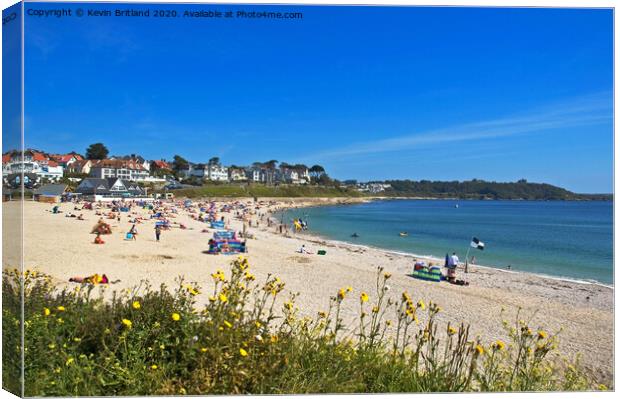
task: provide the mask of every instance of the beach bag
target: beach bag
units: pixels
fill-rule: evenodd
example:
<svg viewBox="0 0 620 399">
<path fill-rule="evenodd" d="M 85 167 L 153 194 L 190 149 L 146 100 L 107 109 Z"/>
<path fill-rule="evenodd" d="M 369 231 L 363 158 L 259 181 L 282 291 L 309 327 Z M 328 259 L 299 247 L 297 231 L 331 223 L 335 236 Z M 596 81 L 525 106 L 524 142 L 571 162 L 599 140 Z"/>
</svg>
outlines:
<svg viewBox="0 0 620 399">
<path fill-rule="evenodd" d="M 133 238 L 133 234 L 131 233 L 126 233 L 126 238 L 124 239 L 129 240 L 131 240 Z"/>
<path fill-rule="evenodd" d="M 318 250 L 317 253 L 317 255 L 326 255 L 326 250 Z"/>
</svg>

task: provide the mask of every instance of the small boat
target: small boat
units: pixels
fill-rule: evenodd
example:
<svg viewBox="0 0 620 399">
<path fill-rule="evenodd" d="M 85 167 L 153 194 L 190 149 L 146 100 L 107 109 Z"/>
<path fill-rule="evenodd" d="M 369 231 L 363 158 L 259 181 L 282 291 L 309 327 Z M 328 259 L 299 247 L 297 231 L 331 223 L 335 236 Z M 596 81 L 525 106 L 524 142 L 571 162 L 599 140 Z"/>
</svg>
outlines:
<svg viewBox="0 0 620 399">
<path fill-rule="evenodd" d="M 360 236 L 356 233 L 354 233 L 350 236 L 353 238 L 357 238 Z"/>
<path fill-rule="evenodd" d="M 406 232 L 401 232 L 400 231 L 399 236 L 403 237 L 407 237 L 408 235 L 408 233 Z"/>
</svg>

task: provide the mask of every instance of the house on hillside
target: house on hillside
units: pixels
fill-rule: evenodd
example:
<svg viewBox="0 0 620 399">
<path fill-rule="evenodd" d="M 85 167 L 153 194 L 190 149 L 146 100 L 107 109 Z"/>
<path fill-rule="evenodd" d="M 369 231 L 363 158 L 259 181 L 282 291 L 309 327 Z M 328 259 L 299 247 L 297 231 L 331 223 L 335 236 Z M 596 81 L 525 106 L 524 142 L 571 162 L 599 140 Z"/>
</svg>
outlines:
<svg viewBox="0 0 620 399">
<path fill-rule="evenodd" d="M 105 159 L 103 160 L 96 160 L 92 162 L 89 173 L 90 177 L 102 179 L 111 178 L 117 178 L 132 181 L 144 181 L 149 179 L 149 170 L 144 167 L 141 163 L 132 160 L 110 159 Z"/>
<path fill-rule="evenodd" d="M 91 169 L 92 161 L 90 160 L 80 160 L 70 163 L 65 170 L 65 173 L 76 174 L 89 174 Z"/>
<path fill-rule="evenodd" d="M 141 165 L 142 167 L 148 171 L 150 171 L 151 163 L 141 156 L 139 155 L 133 154 L 129 154 L 131 155 L 121 156 L 112 156 L 108 159 L 126 161 L 131 161 L 132 163 Z"/>
<path fill-rule="evenodd" d="M 155 170 L 159 169 L 170 170 L 172 169 L 170 164 L 166 162 L 166 161 L 162 159 L 163 160 L 157 160 L 151 161 L 151 169 Z"/>
<path fill-rule="evenodd" d="M 64 172 L 64 168 L 59 164 L 44 153 L 34 150 L 25 150 L 22 162 L 21 153 L 16 151 L 3 155 L 3 175 L 5 178 L 11 174 L 30 173 L 37 175 L 39 180 L 46 179 L 46 180 L 55 181 L 61 178 Z"/>
<path fill-rule="evenodd" d="M 224 182 L 228 181 L 228 168 L 219 164 L 208 164 L 206 170 L 206 174 L 205 179 L 212 181 L 224 181 Z"/>
<path fill-rule="evenodd" d="M 244 169 L 243 168 L 235 167 L 229 167 L 228 170 L 228 180 L 232 182 L 237 182 L 246 181 L 249 179 L 248 178 Z"/>
<path fill-rule="evenodd" d="M 246 168 L 245 173 L 246 173 L 246 177 L 248 181 L 257 183 L 262 181 L 261 180 L 261 172 L 260 168 L 252 167 L 250 168 Z"/>
<path fill-rule="evenodd" d="M 61 166 L 66 169 L 68 166 L 78 161 L 82 161 L 84 159 L 78 154 L 71 153 L 67 154 L 54 154 L 50 155 L 50 158 L 56 162 Z"/>
</svg>

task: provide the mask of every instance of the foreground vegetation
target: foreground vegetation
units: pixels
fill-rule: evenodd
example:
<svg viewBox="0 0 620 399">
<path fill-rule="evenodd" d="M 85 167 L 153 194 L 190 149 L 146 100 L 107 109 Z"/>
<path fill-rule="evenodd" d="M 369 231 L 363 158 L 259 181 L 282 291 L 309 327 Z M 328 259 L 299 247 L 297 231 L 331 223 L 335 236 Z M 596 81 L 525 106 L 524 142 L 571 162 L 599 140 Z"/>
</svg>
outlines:
<svg viewBox="0 0 620 399">
<path fill-rule="evenodd" d="M 299 317 L 294 295 L 279 301 L 285 284 L 272 275 L 259 284 L 249 270 L 247 259 L 234 260 L 228 275 L 221 271 L 212 274 L 215 286 L 204 309 L 197 309 L 195 299 L 201 288 L 181 281 L 173 293 L 163 286 L 158 289 L 147 287 L 115 293 L 105 301 L 96 291 L 105 287 L 82 286 L 77 289 L 54 292 L 49 277 L 35 272 L 3 272 L 3 323 L 4 387 L 19 394 L 19 361 L 21 345 L 17 331 L 20 325 L 19 281 L 23 280 L 25 299 L 25 396 L 82 396 L 261 393 L 414 392 L 580 390 L 605 388 L 594 384 L 576 364 L 560 360 L 554 353 L 558 337 L 541 330 L 533 330 L 523 321 L 505 322 L 511 341 L 486 343 L 470 335 L 468 326 L 439 325 L 435 317 L 441 310 L 437 304 L 415 300 L 405 291 L 397 301 L 387 296 L 389 275 L 379 268 L 375 293 L 356 292 L 350 287 L 343 287 L 331 298 L 329 308 L 313 317 Z M 356 301 L 360 315 L 352 326 L 345 326 L 340 312 L 343 301 Z"/>
</svg>

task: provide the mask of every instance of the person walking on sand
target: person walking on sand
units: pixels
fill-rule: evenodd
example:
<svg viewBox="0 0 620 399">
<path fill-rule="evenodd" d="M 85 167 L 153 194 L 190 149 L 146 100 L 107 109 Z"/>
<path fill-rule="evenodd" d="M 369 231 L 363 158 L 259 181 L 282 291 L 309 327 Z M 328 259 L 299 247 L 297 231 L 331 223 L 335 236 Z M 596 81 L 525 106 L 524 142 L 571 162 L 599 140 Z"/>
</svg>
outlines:
<svg viewBox="0 0 620 399">
<path fill-rule="evenodd" d="M 136 226 L 137 225 L 133 224 L 129 232 L 131 234 L 132 240 L 136 240 L 137 231 Z"/>
<path fill-rule="evenodd" d="M 160 241 L 161 229 L 161 225 L 156 225 L 155 230 L 156 241 L 158 242 Z"/>
</svg>

